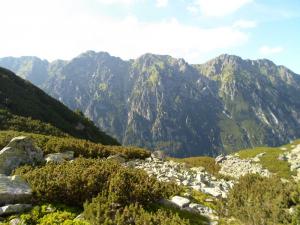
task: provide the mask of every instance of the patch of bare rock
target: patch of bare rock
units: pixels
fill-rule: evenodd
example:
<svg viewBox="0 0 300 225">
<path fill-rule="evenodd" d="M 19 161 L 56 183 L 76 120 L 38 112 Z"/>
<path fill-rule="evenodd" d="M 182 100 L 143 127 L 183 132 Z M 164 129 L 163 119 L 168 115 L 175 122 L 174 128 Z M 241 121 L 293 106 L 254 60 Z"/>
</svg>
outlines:
<svg viewBox="0 0 300 225">
<path fill-rule="evenodd" d="M 149 175 L 154 176 L 159 180 L 165 182 L 174 182 L 179 185 L 183 185 L 202 192 L 206 193 L 215 197 L 221 197 L 225 198 L 229 189 L 233 187 L 234 183 L 233 181 L 227 181 L 223 179 L 218 179 L 212 175 L 205 171 L 206 170 L 202 167 L 187 168 L 184 164 L 171 161 L 167 161 L 161 158 L 157 158 L 153 153 L 152 156 L 144 160 L 135 160 L 127 162 L 125 165 L 136 168 L 145 170 Z"/>
<path fill-rule="evenodd" d="M 253 158 L 249 159 L 240 159 L 237 155 L 219 156 L 216 158 L 216 162 L 220 165 L 221 168 L 219 172 L 220 174 L 231 177 L 238 178 L 247 174 L 258 174 L 262 176 L 269 177 L 271 174 L 267 169 L 263 168 L 261 164 L 258 163 L 260 159 L 259 158 L 265 154 L 261 153 L 259 154 Z"/>
<path fill-rule="evenodd" d="M 292 171 L 296 171 L 296 176 L 294 176 L 294 179 L 298 181 L 300 180 L 300 144 L 296 145 L 294 145 L 292 150 L 288 152 L 286 152 L 280 155 L 278 159 L 281 160 L 287 161 L 290 165 L 290 170 Z"/>
</svg>

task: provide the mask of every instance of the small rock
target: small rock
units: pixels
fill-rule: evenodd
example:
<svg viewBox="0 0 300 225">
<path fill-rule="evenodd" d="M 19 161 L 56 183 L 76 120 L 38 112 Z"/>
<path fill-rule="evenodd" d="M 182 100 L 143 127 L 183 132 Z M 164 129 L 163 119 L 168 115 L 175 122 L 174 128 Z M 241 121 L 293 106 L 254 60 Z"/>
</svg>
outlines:
<svg viewBox="0 0 300 225">
<path fill-rule="evenodd" d="M 172 202 L 176 205 L 181 208 L 183 208 L 189 205 L 190 201 L 189 199 L 179 196 L 175 196 L 171 199 L 171 203 Z"/>
<path fill-rule="evenodd" d="M 282 154 L 278 156 L 278 160 L 283 161 L 287 161 L 287 158 L 285 154 Z"/>
<path fill-rule="evenodd" d="M 208 215 L 213 214 L 213 210 L 211 208 L 204 206 L 200 204 L 194 203 L 192 203 L 188 206 L 191 208 L 195 210 L 203 215 Z"/>
<path fill-rule="evenodd" d="M 256 157 L 259 158 L 265 155 L 266 153 L 267 152 L 263 152 L 258 154 L 254 157 Z"/>
<path fill-rule="evenodd" d="M 222 192 L 216 188 L 206 187 L 207 188 L 202 188 L 202 191 L 213 196 L 214 197 L 220 197 L 222 196 Z"/>
<path fill-rule="evenodd" d="M 255 156 L 252 160 L 254 162 L 259 162 L 261 157 L 265 155 L 267 153 L 264 152 L 262 153 L 260 153 Z"/>
<path fill-rule="evenodd" d="M 195 190 L 200 191 L 201 190 L 201 186 L 199 185 L 193 185 L 195 186 L 190 186 Z"/>
<path fill-rule="evenodd" d="M 215 160 L 216 163 L 220 163 L 226 159 L 226 156 L 222 155 L 220 155 L 216 157 Z"/>
<path fill-rule="evenodd" d="M 197 173 L 196 178 L 195 178 L 197 182 L 200 182 L 204 180 L 204 174 L 200 173 Z"/>
<path fill-rule="evenodd" d="M 79 221 L 77 220 L 81 221 L 85 220 L 83 213 L 79 214 L 74 220 L 76 220 Z"/>
<path fill-rule="evenodd" d="M 254 162 L 259 162 L 260 160 L 261 159 L 256 157 L 251 160 Z"/>
<path fill-rule="evenodd" d="M 189 182 L 188 180 L 184 180 L 183 182 L 182 180 L 182 184 L 186 186 L 190 183 Z"/>
<path fill-rule="evenodd" d="M 22 225 L 22 222 L 20 218 L 15 218 L 9 221 L 9 225 Z"/>
<path fill-rule="evenodd" d="M 7 215 L 9 215 L 21 213 L 28 210 L 32 208 L 32 205 L 30 204 L 15 204 L 13 205 L 7 205 L 0 207 L 0 216 Z"/>
<path fill-rule="evenodd" d="M 295 214 L 295 210 L 296 212 L 295 207 L 292 207 L 288 209 L 288 213 L 291 215 Z"/>
<path fill-rule="evenodd" d="M 115 154 L 117 155 L 112 155 L 107 158 L 107 160 L 111 160 L 121 163 L 125 163 L 126 161 L 125 157 L 120 154 Z"/>
<path fill-rule="evenodd" d="M 72 151 L 66 151 L 68 152 L 59 153 L 55 153 L 46 155 L 45 158 L 45 159 L 47 163 L 52 162 L 57 163 L 61 163 L 65 161 L 72 160 L 74 159 L 74 152 Z"/>
<path fill-rule="evenodd" d="M 166 154 L 162 151 L 154 151 L 153 153 L 152 151 L 151 157 L 154 159 L 158 159 L 164 161 L 166 158 Z"/>
</svg>

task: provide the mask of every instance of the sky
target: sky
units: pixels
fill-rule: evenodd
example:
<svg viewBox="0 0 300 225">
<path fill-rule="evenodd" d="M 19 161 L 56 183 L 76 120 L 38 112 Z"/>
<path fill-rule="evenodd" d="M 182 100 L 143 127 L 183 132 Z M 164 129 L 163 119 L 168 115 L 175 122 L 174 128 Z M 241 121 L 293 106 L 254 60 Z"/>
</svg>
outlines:
<svg viewBox="0 0 300 225">
<path fill-rule="evenodd" d="M 124 59 L 133 59 L 147 53 L 170 55 L 177 58 L 183 58 L 190 63 L 203 63 L 223 53 L 238 55 L 246 59 L 256 59 L 267 58 L 280 65 L 284 65 L 300 75 L 300 0 L 159 0 L 8 0 L 0 0 L 0 6 L 1 10 L 0 19 L 1 32 L 0 37 L 0 57 L 11 56 L 36 56 L 51 61 L 57 59 L 71 59 L 88 50 L 104 51 Z"/>
</svg>

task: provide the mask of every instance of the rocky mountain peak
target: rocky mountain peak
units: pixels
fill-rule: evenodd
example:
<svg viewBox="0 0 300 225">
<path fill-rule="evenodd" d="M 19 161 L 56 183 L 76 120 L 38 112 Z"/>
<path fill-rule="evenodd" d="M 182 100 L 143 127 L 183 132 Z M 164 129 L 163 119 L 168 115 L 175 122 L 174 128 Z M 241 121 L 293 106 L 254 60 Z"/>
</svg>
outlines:
<svg viewBox="0 0 300 225">
<path fill-rule="evenodd" d="M 144 67 L 150 67 L 156 65 L 170 65 L 175 66 L 173 65 L 182 66 L 187 64 L 184 59 L 179 58 L 181 59 L 174 58 L 168 55 L 158 55 L 156 54 L 146 53 L 135 60 L 135 63 L 138 64 L 142 65 Z"/>
<path fill-rule="evenodd" d="M 245 60 L 238 56 L 223 54 L 203 64 L 197 65 L 190 65 L 182 59 L 178 59 L 167 55 L 145 54 L 134 60 L 126 61 L 103 52 L 88 51 L 70 61 L 51 64 L 48 69 L 50 78 L 43 85 L 44 90 L 73 109 L 80 109 L 100 127 L 124 144 L 141 146 L 153 149 L 161 149 L 174 156 L 189 156 L 202 154 L 215 155 L 221 152 L 230 152 L 238 149 L 264 145 L 276 146 L 300 136 L 300 101 L 298 97 L 300 93 L 300 76 L 281 66 L 277 66 L 269 60 Z M 28 74 L 41 75 L 36 71 L 29 70 Z"/>
</svg>

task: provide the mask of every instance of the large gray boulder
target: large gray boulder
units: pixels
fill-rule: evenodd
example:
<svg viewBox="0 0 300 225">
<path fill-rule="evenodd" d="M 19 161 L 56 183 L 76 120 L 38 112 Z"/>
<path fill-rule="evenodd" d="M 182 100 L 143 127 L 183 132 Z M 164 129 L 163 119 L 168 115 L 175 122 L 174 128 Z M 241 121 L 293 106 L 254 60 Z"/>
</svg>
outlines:
<svg viewBox="0 0 300 225">
<path fill-rule="evenodd" d="M 24 212 L 32 208 L 32 205 L 30 204 L 10 204 L 8 205 L 7 205 L 0 207 L 0 216 L 4 216 L 8 215 L 17 214 Z"/>
<path fill-rule="evenodd" d="M 31 138 L 23 136 L 18 136 L 20 137 L 13 138 L 7 146 L 3 148 L 0 152 L 0 174 L 3 174 L 10 175 L 13 170 L 22 165 L 26 164 L 35 165 L 40 163 L 43 162 L 43 154 L 41 150 L 39 148 L 35 147 Z"/>
<path fill-rule="evenodd" d="M 19 176 L 15 175 L 16 176 L 7 176 L 0 174 L 0 205 L 10 204 L 26 202 L 24 201 L 29 200 L 32 194 L 32 190 L 28 184 L 24 179 Z"/>
</svg>

